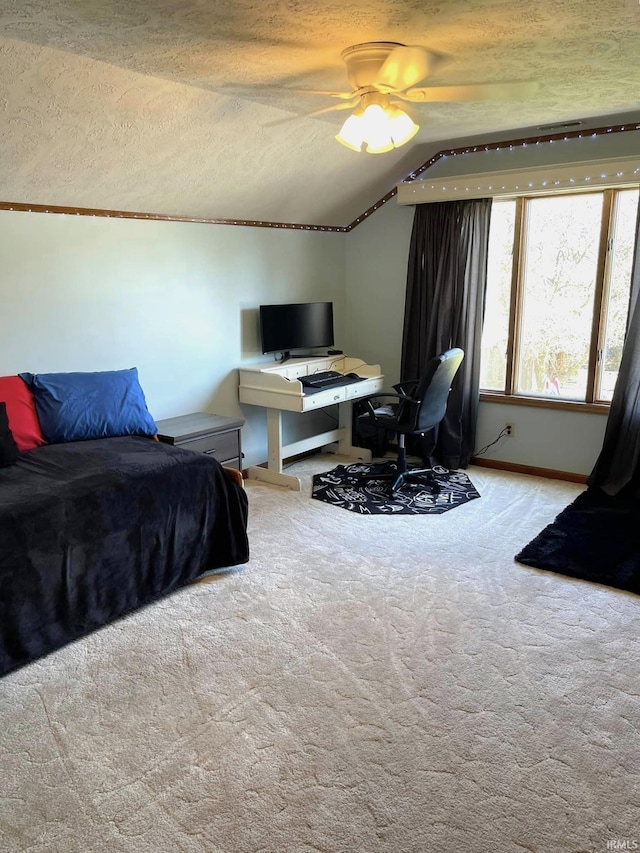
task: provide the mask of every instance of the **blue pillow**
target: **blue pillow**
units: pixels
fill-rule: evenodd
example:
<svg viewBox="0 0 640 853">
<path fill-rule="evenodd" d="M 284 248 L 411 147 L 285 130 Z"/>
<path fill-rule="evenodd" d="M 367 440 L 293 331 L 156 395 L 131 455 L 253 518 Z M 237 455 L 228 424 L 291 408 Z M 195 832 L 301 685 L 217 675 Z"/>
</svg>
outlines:
<svg viewBox="0 0 640 853">
<path fill-rule="evenodd" d="M 143 391 L 139 383 L 137 368 L 115 371 L 35 374 L 21 373 L 21 377 L 29 386 L 34 396 L 36 408 L 43 435 L 49 443 L 57 443 L 127 435 L 155 435 L 158 431 L 156 424 L 148 411 Z"/>
</svg>

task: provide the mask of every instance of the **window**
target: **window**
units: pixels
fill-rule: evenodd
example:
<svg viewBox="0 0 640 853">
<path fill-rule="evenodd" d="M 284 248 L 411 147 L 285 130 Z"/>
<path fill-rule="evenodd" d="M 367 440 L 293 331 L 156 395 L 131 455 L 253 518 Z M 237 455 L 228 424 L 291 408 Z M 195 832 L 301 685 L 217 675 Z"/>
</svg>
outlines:
<svg viewBox="0 0 640 853">
<path fill-rule="evenodd" d="M 638 195 L 638 189 L 608 190 L 590 193 L 562 194 L 493 202 L 490 233 L 487 283 L 480 380 L 481 390 L 513 397 L 588 403 L 606 403 L 611 400 L 619 368 L 627 320 Z"/>
</svg>

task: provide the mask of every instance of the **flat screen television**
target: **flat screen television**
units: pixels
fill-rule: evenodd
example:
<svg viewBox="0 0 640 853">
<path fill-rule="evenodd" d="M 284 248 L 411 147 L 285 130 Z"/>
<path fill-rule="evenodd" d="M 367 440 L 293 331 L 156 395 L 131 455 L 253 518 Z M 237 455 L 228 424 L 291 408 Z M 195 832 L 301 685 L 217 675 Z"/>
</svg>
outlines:
<svg viewBox="0 0 640 853">
<path fill-rule="evenodd" d="M 262 353 L 282 353 L 282 360 L 290 359 L 292 350 L 307 350 L 323 347 L 330 347 L 334 345 L 333 302 L 315 302 L 309 303 L 260 305 L 260 326 Z"/>
</svg>

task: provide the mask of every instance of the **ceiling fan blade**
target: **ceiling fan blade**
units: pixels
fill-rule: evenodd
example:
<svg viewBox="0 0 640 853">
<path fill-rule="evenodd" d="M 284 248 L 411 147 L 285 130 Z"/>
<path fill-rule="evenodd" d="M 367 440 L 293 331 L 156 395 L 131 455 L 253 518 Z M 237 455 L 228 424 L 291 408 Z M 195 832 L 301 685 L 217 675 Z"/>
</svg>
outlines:
<svg viewBox="0 0 640 853">
<path fill-rule="evenodd" d="M 495 100 L 514 100 L 528 98 L 538 90 L 538 84 L 533 81 L 518 81 L 516 82 L 489 83 L 458 85 L 434 86 L 419 88 L 413 88 L 403 93 L 395 93 L 397 97 L 407 101 L 416 103 L 425 102 L 445 102 Z"/>
<path fill-rule="evenodd" d="M 317 90 L 265 84 L 266 85 L 246 86 L 223 86 L 217 87 L 216 91 L 224 95 L 239 97 L 246 96 L 248 92 L 266 92 L 302 94 L 316 95 L 341 99 L 346 100 L 352 100 L 354 97 L 354 92 L 344 92 Z"/>
<path fill-rule="evenodd" d="M 432 74 L 437 66 L 446 60 L 446 55 L 435 52 L 420 46 L 406 46 L 400 45 L 392 50 L 385 60 L 376 78 L 374 85 L 383 89 L 387 88 L 394 92 L 402 91 L 414 85 Z"/>
<path fill-rule="evenodd" d="M 296 89 L 288 87 L 284 87 L 278 91 L 317 95 L 345 100 L 353 100 L 354 96 L 354 92 L 341 92 L 306 89 Z"/>
<path fill-rule="evenodd" d="M 389 105 L 391 107 L 400 109 L 409 116 L 414 123 L 419 125 L 424 119 L 424 115 L 420 115 L 420 111 L 411 106 L 406 103 L 402 103 L 399 101 L 391 101 Z"/>
<path fill-rule="evenodd" d="M 360 100 L 359 98 L 355 98 L 348 102 L 336 104 L 307 114 L 310 117 L 334 111 L 354 108 L 358 104 Z"/>
<path fill-rule="evenodd" d="M 340 103 L 309 113 L 291 116 L 265 123 L 263 126 L 268 127 L 276 126 L 288 123 L 289 122 L 316 116 L 327 113 L 340 110 L 351 109 L 355 107 L 359 101 L 359 98 L 358 98 L 347 103 Z"/>
</svg>

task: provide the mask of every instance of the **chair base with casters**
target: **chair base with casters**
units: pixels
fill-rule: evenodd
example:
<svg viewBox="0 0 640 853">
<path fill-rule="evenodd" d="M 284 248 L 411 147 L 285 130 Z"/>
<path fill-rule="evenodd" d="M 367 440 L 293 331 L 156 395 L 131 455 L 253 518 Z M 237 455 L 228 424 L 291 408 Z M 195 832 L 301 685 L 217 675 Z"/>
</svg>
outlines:
<svg viewBox="0 0 640 853">
<path fill-rule="evenodd" d="M 398 448 L 396 461 L 392 463 L 386 463 L 387 467 L 393 466 L 393 470 L 359 475 L 361 479 L 393 480 L 390 491 L 392 495 L 404 486 L 416 487 L 429 490 L 433 494 L 439 493 L 442 487 L 433 475 L 431 468 L 408 468 L 406 462 L 405 435 L 401 433 L 398 437 Z"/>
<path fill-rule="evenodd" d="M 398 448 L 396 464 L 396 476 L 391 487 L 391 492 L 393 493 L 405 485 L 416 486 L 429 489 L 432 493 L 436 494 L 441 491 L 441 485 L 433 475 L 431 468 L 408 468 L 406 463 L 405 436 L 402 432 L 398 437 Z"/>
<path fill-rule="evenodd" d="M 428 488 L 434 493 L 441 489 L 430 468 L 407 468 L 405 442 L 405 435 L 422 434 L 436 427 L 444 418 L 452 382 L 464 357 L 463 351 L 455 347 L 430 360 L 423 376 L 418 380 L 405 381 L 393 386 L 396 392 L 377 395 L 366 401 L 368 412 L 360 417 L 379 428 L 395 432 L 398 437 L 398 449 L 395 472 L 363 475 L 363 478 L 392 479 L 391 494 L 405 485 L 417 485 L 423 488 Z M 395 403 L 375 408 L 372 402 L 384 398 L 395 398 Z"/>
</svg>

